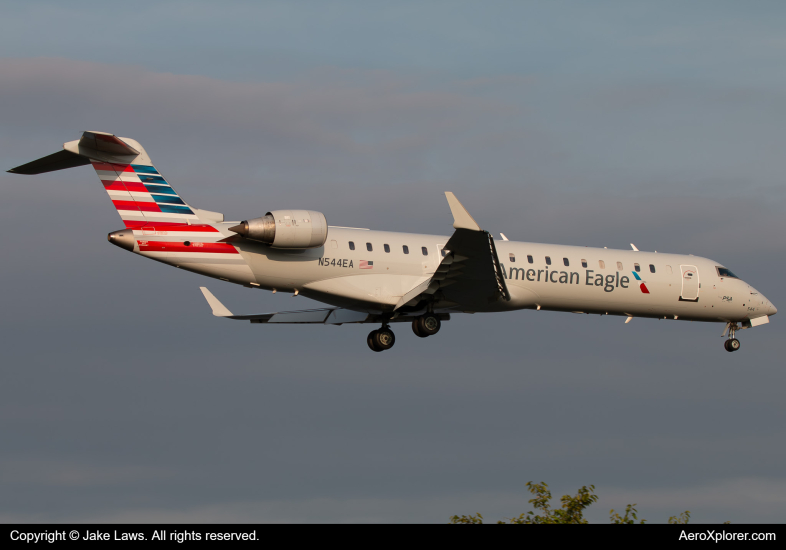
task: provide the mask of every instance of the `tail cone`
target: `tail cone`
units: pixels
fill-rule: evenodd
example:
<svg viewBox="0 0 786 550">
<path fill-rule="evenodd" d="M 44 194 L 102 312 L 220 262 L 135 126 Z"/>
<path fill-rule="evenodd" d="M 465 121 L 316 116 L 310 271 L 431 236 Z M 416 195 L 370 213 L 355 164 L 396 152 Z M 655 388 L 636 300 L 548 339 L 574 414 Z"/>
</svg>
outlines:
<svg viewBox="0 0 786 550">
<path fill-rule="evenodd" d="M 229 228 L 229 230 L 239 234 L 244 237 L 248 235 L 248 221 L 244 221 L 237 225 Z"/>
<path fill-rule="evenodd" d="M 108 241 L 117 246 L 130 251 L 134 251 L 136 244 L 136 240 L 131 229 L 127 229 L 123 230 L 119 230 L 108 234 Z"/>
</svg>

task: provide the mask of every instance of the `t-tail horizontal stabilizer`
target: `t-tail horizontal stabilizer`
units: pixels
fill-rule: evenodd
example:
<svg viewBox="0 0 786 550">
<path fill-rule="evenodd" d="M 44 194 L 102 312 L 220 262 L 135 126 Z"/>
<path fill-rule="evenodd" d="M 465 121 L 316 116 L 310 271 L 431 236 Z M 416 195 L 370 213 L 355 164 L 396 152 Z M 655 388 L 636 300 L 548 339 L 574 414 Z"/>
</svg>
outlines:
<svg viewBox="0 0 786 550">
<path fill-rule="evenodd" d="M 93 160 L 112 163 L 125 163 L 149 161 L 143 151 L 139 150 L 128 143 L 128 138 L 123 139 L 109 133 L 93 131 L 85 131 L 79 140 L 68 142 L 63 145 L 63 150 L 11 169 L 7 171 L 11 173 L 30 175 L 39 174 L 71 168 L 89 164 Z"/>
</svg>

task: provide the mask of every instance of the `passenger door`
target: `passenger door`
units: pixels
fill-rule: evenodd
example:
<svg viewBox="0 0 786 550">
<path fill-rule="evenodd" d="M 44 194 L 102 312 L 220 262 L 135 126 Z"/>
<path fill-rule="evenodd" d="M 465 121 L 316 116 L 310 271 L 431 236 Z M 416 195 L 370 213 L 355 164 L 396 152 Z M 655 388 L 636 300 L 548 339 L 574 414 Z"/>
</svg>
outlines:
<svg viewBox="0 0 786 550">
<path fill-rule="evenodd" d="M 682 285 L 682 290 L 680 298 L 680 301 L 686 301 L 697 302 L 699 293 L 699 276 L 697 267 L 690 265 L 681 265 Z"/>
</svg>

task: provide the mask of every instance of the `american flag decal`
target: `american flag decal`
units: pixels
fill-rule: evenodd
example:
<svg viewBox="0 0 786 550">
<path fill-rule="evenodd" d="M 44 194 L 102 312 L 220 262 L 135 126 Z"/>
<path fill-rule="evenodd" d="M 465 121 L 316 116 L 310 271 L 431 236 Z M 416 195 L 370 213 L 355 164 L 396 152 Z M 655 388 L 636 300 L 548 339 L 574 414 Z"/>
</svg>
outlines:
<svg viewBox="0 0 786 550">
<path fill-rule="evenodd" d="M 359 268 L 362 269 L 373 269 L 373 261 L 367 261 L 361 260 L 359 263 Z"/>
</svg>

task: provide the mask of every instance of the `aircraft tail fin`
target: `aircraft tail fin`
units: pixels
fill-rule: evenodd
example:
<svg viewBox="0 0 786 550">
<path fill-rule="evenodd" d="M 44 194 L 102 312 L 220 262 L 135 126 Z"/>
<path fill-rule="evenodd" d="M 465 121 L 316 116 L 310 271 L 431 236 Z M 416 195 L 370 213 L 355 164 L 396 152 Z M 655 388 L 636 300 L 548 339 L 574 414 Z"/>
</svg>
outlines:
<svg viewBox="0 0 786 550">
<path fill-rule="evenodd" d="M 110 198 L 127 227 L 131 228 L 155 225 L 188 224 L 194 222 L 223 222 L 223 214 L 196 209 L 187 204 L 154 166 L 144 149 L 136 140 L 118 137 L 104 132 L 86 131 L 80 139 L 63 144 L 64 150 L 9 170 L 13 174 L 37 174 L 92 164 Z"/>
</svg>

